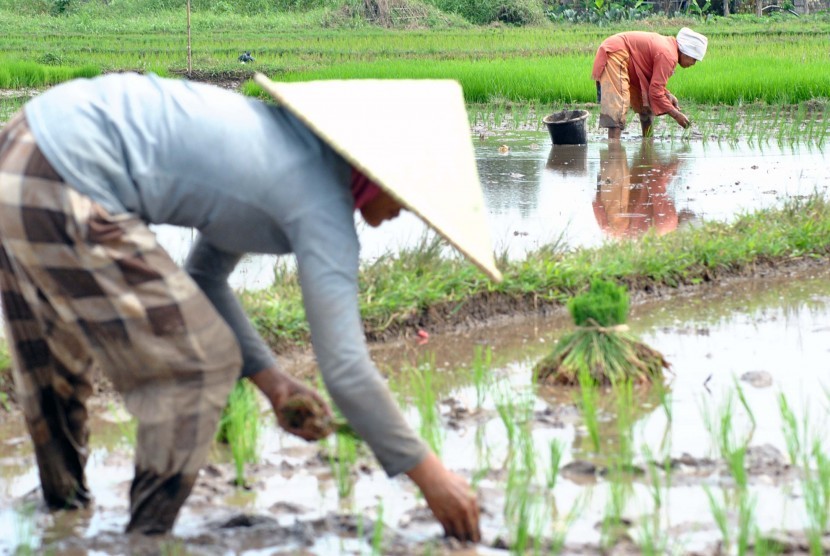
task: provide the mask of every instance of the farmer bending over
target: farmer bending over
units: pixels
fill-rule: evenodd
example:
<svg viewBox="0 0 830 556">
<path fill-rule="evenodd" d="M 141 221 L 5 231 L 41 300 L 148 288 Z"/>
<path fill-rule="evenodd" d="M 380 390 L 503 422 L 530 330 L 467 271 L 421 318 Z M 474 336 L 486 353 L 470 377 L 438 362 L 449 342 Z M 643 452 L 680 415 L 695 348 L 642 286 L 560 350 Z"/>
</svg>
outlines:
<svg viewBox="0 0 830 556">
<path fill-rule="evenodd" d="M 252 326 L 226 280 L 244 253 L 294 254 L 316 358 L 328 391 L 353 428 L 369 445 L 389 476 L 405 472 L 417 485 L 446 533 L 463 540 L 479 540 L 479 508 L 467 481 L 448 470 L 407 425 L 367 352 L 358 305 L 359 246 L 354 214 L 356 208 L 371 227 L 397 216 L 402 208 L 412 210 L 497 280 L 460 86 L 450 81 L 330 82 L 279 84 L 257 75 L 257 80 L 281 104 L 276 106 L 208 85 L 126 73 L 60 84 L 30 101 L 0 133 L 0 284 L 18 397 L 33 441 L 45 500 L 51 508 L 87 507 L 91 497 L 83 472 L 88 453 L 87 400 L 92 390 L 90 371 L 96 364 L 112 382 L 139 423 L 127 531 L 149 534 L 169 532 L 206 459 L 227 396 L 239 376 L 249 377 L 269 399 L 284 429 L 309 440 L 322 438 L 330 431 L 290 423 L 280 411 L 292 394 L 313 398 L 327 415 L 330 411 L 318 394 L 279 370 L 273 354 Z M 161 248 L 148 223 L 193 227 L 200 232 L 183 270 Z M 403 100 L 410 108 L 406 134 L 389 125 Z"/>
<path fill-rule="evenodd" d="M 657 33 L 636 31 L 619 33 L 608 38 L 601 43 L 594 61 L 592 75 L 597 84 L 598 101 L 601 106 L 599 126 L 608 128 L 608 139 L 618 141 L 626 124 L 626 114 L 630 105 L 639 115 L 643 137 L 650 137 L 652 129 L 653 117 L 668 113 L 681 127 L 687 128 L 690 120 L 680 110 L 677 98 L 666 89 L 668 79 L 673 75 L 676 65 L 687 68 L 702 60 L 705 54 L 708 42 L 706 37 L 687 28 L 681 28 L 676 38 L 663 36 Z"/>
</svg>

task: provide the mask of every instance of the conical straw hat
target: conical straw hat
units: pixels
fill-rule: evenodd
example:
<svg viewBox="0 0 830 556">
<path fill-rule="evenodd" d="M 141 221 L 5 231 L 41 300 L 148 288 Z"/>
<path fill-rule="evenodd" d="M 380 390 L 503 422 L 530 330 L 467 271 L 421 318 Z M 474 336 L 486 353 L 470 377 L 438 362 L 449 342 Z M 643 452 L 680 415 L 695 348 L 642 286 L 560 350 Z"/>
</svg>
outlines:
<svg viewBox="0 0 830 556">
<path fill-rule="evenodd" d="M 255 79 L 277 102 L 295 115 L 337 152 L 409 210 L 417 215 L 493 279 L 500 282 L 502 276 L 495 264 L 484 205 L 461 87 L 453 80 L 337 80 L 290 83 L 274 82 L 257 73 Z"/>
</svg>

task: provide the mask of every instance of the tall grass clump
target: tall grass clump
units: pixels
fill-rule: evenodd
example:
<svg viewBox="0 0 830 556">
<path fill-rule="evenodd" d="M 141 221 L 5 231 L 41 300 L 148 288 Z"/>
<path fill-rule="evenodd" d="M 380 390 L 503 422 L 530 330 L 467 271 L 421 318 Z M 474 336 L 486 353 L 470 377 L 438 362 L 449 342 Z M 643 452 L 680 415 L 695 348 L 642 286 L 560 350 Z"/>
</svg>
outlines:
<svg viewBox="0 0 830 556">
<path fill-rule="evenodd" d="M 568 309 L 578 329 L 563 336 L 550 354 L 543 358 L 534 369 L 535 378 L 541 382 L 572 386 L 581 383 L 580 375 L 589 377 L 595 383 L 608 385 L 629 380 L 641 383 L 651 383 L 662 377 L 662 370 L 670 366 L 660 353 L 642 343 L 630 333 L 624 323 L 628 314 L 629 300 L 626 288 L 604 280 L 593 280 L 589 291 L 573 297 L 568 303 Z"/>
</svg>

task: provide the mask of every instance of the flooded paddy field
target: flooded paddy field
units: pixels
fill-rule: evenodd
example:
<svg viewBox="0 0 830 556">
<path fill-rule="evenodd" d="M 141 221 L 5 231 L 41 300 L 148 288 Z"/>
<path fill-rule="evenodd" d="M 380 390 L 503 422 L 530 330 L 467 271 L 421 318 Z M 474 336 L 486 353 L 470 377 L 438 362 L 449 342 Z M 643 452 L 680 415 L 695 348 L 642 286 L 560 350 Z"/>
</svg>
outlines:
<svg viewBox="0 0 830 556">
<path fill-rule="evenodd" d="M 481 138 L 473 136 L 494 248 L 512 259 L 523 259 L 528 253 L 552 244 L 564 248 L 593 247 L 607 241 L 635 239 L 653 228 L 660 235 L 707 220 L 729 222 L 740 214 L 782 205 L 785 201 L 817 194 L 826 196 L 830 187 L 830 166 L 826 149 L 810 144 L 785 144 L 741 141 L 725 142 L 658 138 L 645 141 L 635 135 L 626 137 L 618 146 L 611 146 L 595 133 L 584 146 L 552 146 L 547 131 L 504 131 Z M 421 245 L 428 230 L 416 216 L 406 213 L 376 230 L 359 225 L 363 259 L 371 260 L 388 253 Z M 246 259 L 231 278 L 236 287 L 260 288 L 273 283 L 273 257 L 253 257 Z M 190 231 L 164 227 L 157 229 L 162 242 L 177 260 L 183 260 L 194 237 Z"/>
<path fill-rule="evenodd" d="M 826 418 L 829 399 L 826 370 L 830 361 L 830 270 L 810 270 L 762 282 L 741 280 L 635 306 L 629 322 L 633 332 L 666 356 L 673 366 L 663 385 L 625 391 L 536 388 L 531 378 L 533 366 L 570 326 L 564 317 L 523 319 L 462 334 L 376 346 L 374 354 L 412 424 L 450 466 L 472 481 L 481 498 L 483 543 L 472 548 L 441 539 L 441 531 L 408 479 L 388 479 L 364 447 L 343 436 L 312 445 L 280 433 L 263 405 L 258 463 L 245 466 L 245 488 L 234 486 L 235 468 L 226 449 L 218 444 L 170 538 L 130 538 L 121 533 L 126 523 L 134 428 L 117 399 L 106 395 L 96 396 L 88 477 L 96 501 L 90 511 L 45 513 L 40 502 L 34 457 L 20 419 L 9 413 L 0 424 L 0 531 L 0 553 L 107 554 L 382 554 L 631 553 L 717 554 L 738 552 L 741 542 L 755 551 L 808 553 L 811 542 L 822 544 L 830 499 Z"/>
<path fill-rule="evenodd" d="M 412 424 L 452 468 L 474 483 L 482 506 L 482 543 L 474 547 L 445 540 L 413 484 L 404 478 L 388 480 L 365 447 L 343 435 L 310 445 L 280 432 L 262 403 L 257 463 L 244 466 L 244 487 L 234 485 L 237 474 L 229 448 L 218 443 L 171 536 L 151 539 L 125 536 L 135 427 L 116 396 L 104 391 L 93 400 L 92 450 L 86 472 L 96 501 L 89 511 L 45 513 L 41 503 L 34 457 L 20 417 L 13 411 L 0 416 L 0 554 L 316 554 L 641 554 L 822 553 L 830 544 L 824 533 L 830 516 L 830 454 L 825 424 L 830 395 L 826 375 L 830 354 L 830 268 L 786 272 L 761 280 L 738 280 L 637 304 L 628 323 L 632 330 L 673 364 L 664 384 L 628 390 L 541 388 L 532 383 L 532 368 L 572 326 L 567 316 L 522 318 L 456 335 L 438 335 L 374 347 L 374 355 Z M 738 215 L 814 194 L 827 195 L 830 173 L 826 152 L 808 144 L 725 143 L 630 137 L 613 147 L 594 134 L 587 146 L 552 147 L 545 131 L 505 131 L 474 139 L 494 241 L 499 251 L 516 260 L 542 246 L 589 247 L 608 241 L 634 239 L 651 230 L 664 234 L 706 220 L 730 221 Z M 360 229 L 365 259 L 422 243 L 425 229 L 416 218 L 406 214 L 378 230 Z M 249 258 L 232 278 L 236 287 L 255 288 L 272 283 L 273 258 Z M 181 261 L 194 237 L 193 232 L 158 228 L 162 243 Z M 305 375 L 310 363 L 291 370 Z"/>
</svg>

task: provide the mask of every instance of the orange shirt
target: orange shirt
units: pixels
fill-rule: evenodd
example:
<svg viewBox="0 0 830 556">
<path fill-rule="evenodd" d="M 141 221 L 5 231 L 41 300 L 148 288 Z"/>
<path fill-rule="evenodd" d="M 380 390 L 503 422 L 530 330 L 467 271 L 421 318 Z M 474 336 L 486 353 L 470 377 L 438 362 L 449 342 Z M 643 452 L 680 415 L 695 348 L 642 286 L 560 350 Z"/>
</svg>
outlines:
<svg viewBox="0 0 830 556">
<path fill-rule="evenodd" d="M 616 34 L 603 41 L 598 49 L 593 66 L 592 78 L 598 81 L 606 64 L 608 53 L 623 50 L 629 51 L 628 73 L 631 87 L 639 87 L 643 101 L 647 104 L 655 115 L 664 114 L 673 108 L 668 98 L 666 88 L 668 79 L 673 75 L 678 59 L 677 39 L 652 32 L 633 31 Z"/>
</svg>

